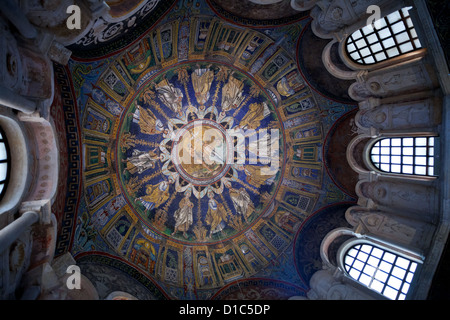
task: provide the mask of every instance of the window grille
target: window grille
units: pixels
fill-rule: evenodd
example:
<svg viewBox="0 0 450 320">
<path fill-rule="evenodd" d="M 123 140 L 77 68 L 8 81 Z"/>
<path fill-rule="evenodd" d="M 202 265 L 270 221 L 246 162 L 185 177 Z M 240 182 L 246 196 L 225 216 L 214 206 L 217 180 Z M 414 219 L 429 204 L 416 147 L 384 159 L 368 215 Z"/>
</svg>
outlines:
<svg viewBox="0 0 450 320">
<path fill-rule="evenodd" d="M 1 200 L 6 192 L 7 186 L 9 180 L 10 172 L 10 157 L 9 146 L 4 132 L 0 127 L 0 200 Z"/>
<path fill-rule="evenodd" d="M 364 285 L 392 300 L 405 300 L 413 278 L 418 266 L 418 263 L 393 253 L 369 244 L 357 244 L 349 249 L 344 256 L 344 267 L 349 276 Z"/>
<path fill-rule="evenodd" d="M 371 161 L 375 167 L 384 172 L 413 175 L 436 176 L 435 167 L 435 137 L 403 137 L 401 138 L 385 138 L 376 142 L 371 149 L 370 153 Z"/>
<path fill-rule="evenodd" d="M 376 21 L 372 24 L 359 29 L 347 38 L 346 45 L 347 53 L 351 59 L 357 63 L 365 65 L 370 65 L 413 51 L 421 48 L 421 44 L 416 31 L 413 25 L 409 12 L 412 7 L 407 7 L 392 13 Z"/>
</svg>

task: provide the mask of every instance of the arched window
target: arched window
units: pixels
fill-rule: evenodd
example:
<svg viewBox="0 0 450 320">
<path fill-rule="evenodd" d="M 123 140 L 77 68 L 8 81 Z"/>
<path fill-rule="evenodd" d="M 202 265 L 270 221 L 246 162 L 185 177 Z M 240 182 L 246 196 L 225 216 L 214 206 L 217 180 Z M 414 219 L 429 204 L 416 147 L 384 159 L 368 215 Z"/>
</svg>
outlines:
<svg viewBox="0 0 450 320">
<path fill-rule="evenodd" d="M 370 149 L 370 158 L 373 165 L 380 170 L 384 172 L 392 173 L 413 175 L 432 176 L 437 175 L 435 162 L 436 144 L 437 137 L 400 137 L 398 138 L 384 138 L 377 141 Z"/>
<path fill-rule="evenodd" d="M 6 191 L 8 182 L 9 181 L 10 171 L 10 155 L 9 148 L 4 131 L 0 128 L 0 200 L 2 199 Z"/>
<path fill-rule="evenodd" d="M 407 7 L 392 13 L 376 21 L 371 25 L 366 26 L 358 30 L 348 37 L 346 44 L 347 53 L 352 60 L 359 64 L 370 65 L 407 53 L 421 48 L 421 45 L 409 14 L 409 10 L 413 7 Z"/>
<path fill-rule="evenodd" d="M 394 253 L 373 245 L 366 243 L 361 243 L 353 246 L 348 249 L 344 256 L 343 261 L 344 268 L 348 275 L 357 281 L 392 300 L 403 300 L 405 299 L 418 266 L 418 263 Z"/>
</svg>

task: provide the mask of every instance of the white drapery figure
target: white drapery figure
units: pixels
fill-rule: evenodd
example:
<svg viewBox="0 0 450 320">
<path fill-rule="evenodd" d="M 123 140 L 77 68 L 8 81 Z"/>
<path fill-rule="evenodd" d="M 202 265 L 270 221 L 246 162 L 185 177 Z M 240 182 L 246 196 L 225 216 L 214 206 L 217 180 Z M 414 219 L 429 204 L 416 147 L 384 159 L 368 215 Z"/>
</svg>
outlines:
<svg viewBox="0 0 450 320">
<path fill-rule="evenodd" d="M 233 189 L 230 190 L 230 196 L 237 213 L 238 214 L 243 216 L 245 221 L 247 221 L 248 217 L 250 216 L 254 209 L 254 205 L 250 197 L 250 196 L 244 188 L 240 188 L 239 190 Z"/>
<path fill-rule="evenodd" d="M 122 160 L 122 162 L 126 163 L 126 167 L 123 172 L 128 171 L 132 174 L 136 173 L 141 174 L 145 171 L 149 169 L 154 168 L 155 162 L 159 159 L 159 155 L 155 151 L 151 151 L 147 152 L 134 149 L 132 153 L 132 156 Z"/>
<path fill-rule="evenodd" d="M 175 87 L 165 79 L 157 85 L 156 90 L 158 94 L 159 99 L 168 107 L 172 109 L 173 111 L 181 116 L 182 114 L 182 104 L 183 94 L 180 89 Z"/>
<path fill-rule="evenodd" d="M 193 222 L 193 203 L 189 199 L 191 193 L 187 191 L 184 198 L 180 202 L 179 210 L 178 208 L 174 214 L 174 218 L 176 222 L 174 230 L 175 231 L 171 234 L 174 235 L 178 232 L 182 232 L 184 237 L 187 239 L 188 237 L 187 233 L 186 233 L 189 229 Z"/>
</svg>

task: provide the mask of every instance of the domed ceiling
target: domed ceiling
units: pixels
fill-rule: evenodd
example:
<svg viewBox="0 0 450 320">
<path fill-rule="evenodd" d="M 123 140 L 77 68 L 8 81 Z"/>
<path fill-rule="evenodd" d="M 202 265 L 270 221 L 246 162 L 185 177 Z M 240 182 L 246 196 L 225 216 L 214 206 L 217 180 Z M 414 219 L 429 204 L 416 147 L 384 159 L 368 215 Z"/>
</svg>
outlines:
<svg viewBox="0 0 450 320">
<path fill-rule="evenodd" d="M 111 269 L 110 277 L 117 288 L 143 298 L 170 299 L 284 298 L 306 295 L 311 274 L 320 268 L 319 248 L 321 239 L 329 230 L 345 224 L 344 208 L 354 202 L 351 173 L 345 166 L 345 153 L 329 155 L 330 144 L 338 145 L 350 140 L 353 133 L 351 118 L 356 105 L 330 98 L 313 84 L 319 81 L 305 77 L 304 64 L 310 59 L 320 59 L 320 47 L 314 57 L 314 43 L 310 43 L 311 55 L 298 59 L 299 45 L 306 33 L 312 39 L 308 16 L 299 15 L 287 24 L 274 23 L 267 27 L 245 23 L 232 12 L 222 15 L 216 8 L 227 1 L 177 1 L 157 24 L 124 47 L 120 44 L 103 56 L 86 58 L 86 52 L 73 55 L 67 68 L 55 67 L 56 79 L 62 98 L 59 102 L 65 114 L 54 115 L 65 118 L 69 185 L 60 191 L 65 195 L 65 214 L 59 217 L 62 223 L 56 254 L 70 252 L 100 292 L 107 294 L 105 269 Z M 335 177 L 334 172 L 350 176 L 347 180 Z M 99 46 L 90 53 L 104 52 L 105 48 Z M 127 276 L 136 289 L 127 287 Z"/>
<path fill-rule="evenodd" d="M 243 73 L 224 63 L 203 61 L 197 63 L 182 63 L 159 72 L 142 85 L 119 118 L 116 132 L 110 132 L 116 139 L 115 161 L 117 170 L 114 178 L 133 214 L 147 227 L 163 237 L 176 243 L 192 245 L 216 244 L 233 239 L 259 221 L 276 195 L 283 169 L 279 166 L 282 161 L 272 161 L 267 151 L 265 156 L 257 153 L 261 141 L 273 140 L 273 153 L 283 157 L 283 137 L 274 137 L 270 132 L 279 133 L 281 126 L 280 119 L 269 97 L 256 82 Z M 95 119 L 87 114 L 88 119 Z M 249 164 L 252 157 L 254 164 Z"/>
</svg>

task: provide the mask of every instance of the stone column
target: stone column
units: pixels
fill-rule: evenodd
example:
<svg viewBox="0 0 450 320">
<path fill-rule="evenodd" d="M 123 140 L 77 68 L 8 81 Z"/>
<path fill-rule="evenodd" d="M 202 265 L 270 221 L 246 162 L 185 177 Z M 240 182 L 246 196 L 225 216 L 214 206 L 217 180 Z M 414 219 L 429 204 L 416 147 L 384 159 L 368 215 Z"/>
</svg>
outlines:
<svg viewBox="0 0 450 320">
<path fill-rule="evenodd" d="M 23 214 L 17 219 L 2 229 L 0 231 L 0 253 L 2 253 L 10 247 L 17 239 L 21 235 L 31 226 L 35 223 L 39 221 L 39 214 L 34 211 L 28 211 Z"/>
<path fill-rule="evenodd" d="M 23 37 L 29 39 L 33 39 L 37 38 L 38 34 L 36 29 L 30 22 L 16 2 L 17 1 L 11 0 L 6 0 L 2 2 L 2 12 L 6 18 L 8 18 L 12 24 L 16 27 Z"/>
<path fill-rule="evenodd" d="M 0 104 L 13 109 L 24 112 L 24 113 L 29 114 L 33 113 L 37 107 L 36 103 L 23 97 L 20 95 L 3 86 L 0 86 Z"/>
</svg>

